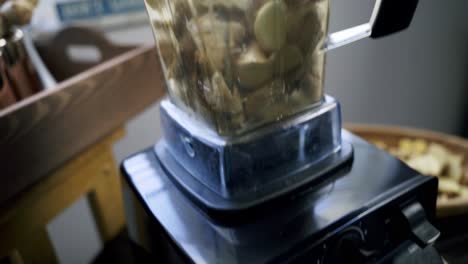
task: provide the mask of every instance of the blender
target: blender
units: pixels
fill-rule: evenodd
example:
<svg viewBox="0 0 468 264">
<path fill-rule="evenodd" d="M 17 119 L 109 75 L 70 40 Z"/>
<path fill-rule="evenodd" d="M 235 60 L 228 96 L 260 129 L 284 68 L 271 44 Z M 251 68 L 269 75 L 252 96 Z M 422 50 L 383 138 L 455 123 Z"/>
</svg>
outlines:
<svg viewBox="0 0 468 264">
<path fill-rule="evenodd" d="M 134 235 L 136 241 L 167 262 L 182 263 L 336 263 L 398 262 L 416 258 L 440 258 L 432 247 L 440 233 L 430 223 L 434 216 L 437 187 L 437 179 L 420 175 L 395 159 L 342 129 L 340 103 L 323 92 L 324 68 L 327 51 L 367 37 L 378 38 L 408 28 L 416 8 L 418 0 L 377 0 L 369 22 L 328 35 L 329 0 L 145 0 L 154 32 L 168 95 L 161 103 L 161 125 L 164 136 L 156 145 L 125 160 L 122 165 L 122 171 L 146 220 Z"/>
</svg>

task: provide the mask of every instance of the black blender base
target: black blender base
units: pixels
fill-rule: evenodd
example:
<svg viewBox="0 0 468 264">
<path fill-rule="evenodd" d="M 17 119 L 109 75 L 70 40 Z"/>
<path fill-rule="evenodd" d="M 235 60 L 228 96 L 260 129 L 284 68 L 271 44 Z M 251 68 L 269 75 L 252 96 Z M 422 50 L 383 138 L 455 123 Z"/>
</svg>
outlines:
<svg viewBox="0 0 468 264">
<path fill-rule="evenodd" d="M 398 248 L 391 254 L 377 264 L 444 264 L 444 260 L 439 253 L 433 246 L 429 246 L 425 248 L 419 248 L 415 245 L 409 242 L 403 244 Z"/>
<path fill-rule="evenodd" d="M 153 147 L 124 160 L 122 170 L 131 191 L 146 218 L 143 224 L 133 229 L 146 238 L 134 237 L 136 241 L 155 254 L 156 260 L 164 259 L 163 263 L 251 264 L 264 263 L 317 263 L 332 264 L 337 263 L 335 256 L 343 255 L 347 263 L 415 263 L 415 258 L 426 263 L 440 263 L 440 258 L 433 258 L 432 262 L 424 262 L 424 258 L 413 253 L 435 254 L 430 245 L 438 234 L 429 223 L 434 220 L 437 191 L 437 179 L 420 175 L 393 157 L 345 131 L 343 138 L 354 146 L 354 157 L 350 170 L 331 181 L 326 181 L 310 191 L 296 191 L 293 200 L 272 203 L 258 214 L 250 214 L 241 221 L 213 220 L 169 179 L 157 160 Z"/>
<path fill-rule="evenodd" d="M 245 217 L 248 212 L 257 211 L 260 207 L 286 199 L 294 199 L 294 197 L 304 191 L 312 189 L 335 180 L 348 172 L 352 163 L 353 151 L 352 145 L 347 142 L 343 142 L 341 150 L 314 164 L 298 173 L 287 176 L 287 182 L 280 178 L 278 181 L 269 183 L 249 192 L 245 192 L 243 196 L 223 197 L 199 181 L 194 177 L 178 163 L 167 149 L 163 140 L 155 146 L 156 158 L 164 173 L 184 194 L 212 217 L 218 219 L 222 218 L 231 220 L 238 215 Z"/>
</svg>

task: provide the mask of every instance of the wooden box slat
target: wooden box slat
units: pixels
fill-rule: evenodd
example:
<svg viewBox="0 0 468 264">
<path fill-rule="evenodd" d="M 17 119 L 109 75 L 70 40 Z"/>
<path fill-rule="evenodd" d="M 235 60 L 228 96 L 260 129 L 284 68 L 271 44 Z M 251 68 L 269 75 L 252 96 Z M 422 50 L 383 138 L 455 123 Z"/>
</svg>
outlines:
<svg viewBox="0 0 468 264">
<path fill-rule="evenodd" d="M 47 90 L 28 98 L 12 107 L 0 112 L 0 204 L 13 196 L 20 190 L 31 184 L 87 147 L 120 126 L 132 117 L 159 99 L 164 95 L 163 78 L 158 60 L 157 52 L 154 47 L 142 47 L 126 53 L 86 71 L 59 84 L 56 89 Z"/>
</svg>

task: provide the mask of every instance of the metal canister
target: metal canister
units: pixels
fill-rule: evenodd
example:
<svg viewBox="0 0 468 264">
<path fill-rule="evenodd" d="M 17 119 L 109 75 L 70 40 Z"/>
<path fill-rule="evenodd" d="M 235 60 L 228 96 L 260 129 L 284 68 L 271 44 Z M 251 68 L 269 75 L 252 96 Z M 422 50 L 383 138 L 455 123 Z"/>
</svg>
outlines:
<svg viewBox="0 0 468 264">
<path fill-rule="evenodd" d="M 19 29 L 14 29 L 8 36 L 4 38 L 6 42 L 5 46 L 0 47 L 2 55 L 2 59 L 6 67 L 6 74 L 11 84 L 17 98 L 20 100 L 30 96 L 42 89 L 35 67 L 31 62 L 25 48 L 23 41 L 24 37 L 23 32 Z"/>
<path fill-rule="evenodd" d="M 4 62 L 2 49 L 3 50 L 4 50 L 6 45 L 6 40 L 4 39 L 0 39 L 0 57 L 1 55 L 0 64 L 0 110 L 16 102 L 18 100 L 17 99 L 14 93 L 11 85 L 8 78 L 7 77 L 6 66 Z"/>
</svg>

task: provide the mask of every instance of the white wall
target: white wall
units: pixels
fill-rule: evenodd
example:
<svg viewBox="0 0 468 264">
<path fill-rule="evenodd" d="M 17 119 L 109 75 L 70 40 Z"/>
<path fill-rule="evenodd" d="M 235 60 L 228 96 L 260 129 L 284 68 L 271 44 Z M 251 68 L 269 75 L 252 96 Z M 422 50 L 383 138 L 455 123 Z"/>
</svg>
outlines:
<svg viewBox="0 0 468 264">
<path fill-rule="evenodd" d="M 462 110 L 467 93 L 468 55 L 468 1 L 458 0 L 443 1 L 439 0 L 421 0 L 411 28 L 403 33 L 378 40 L 366 40 L 330 52 L 328 59 L 326 83 L 326 91 L 342 102 L 344 122 L 352 122 L 389 123 L 420 127 L 449 132 L 458 132 L 462 121 Z M 128 123 L 126 137 L 114 147 L 117 161 L 154 143 L 160 137 L 157 103 L 142 114 Z M 373 1 L 355 0 L 331 0 L 331 29 L 336 30 L 366 22 L 370 14 Z M 89 233 L 96 229 L 88 224 L 87 231 L 72 229 L 73 234 L 60 232 L 64 226 L 79 226 L 83 229 L 83 224 L 75 223 L 83 219 L 72 218 L 73 212 L 69 212 L 57 220 L 51 230 L 57 245 L 66 245 L 59 250 L 66 251 L 66 246 L 76 240 L 84 241 Z M 152 38 L 149 25 L 136 31 L 109 34 L 114 40 L 133 42 L 138 41 L 151 42 Z M 76 247 L 74 254 L 58 254 L 65 263 L 71 263 L 75 254 L 90 254 L 97 251 L 84 248 Z M 70 210 L 89 215 L 89 210 L 85 210 L 80 206 L 74 206 Z"/>
<path fill-rule="evenodd" d="M 468 46 L 468 1 L 457 0 L 451 1 L 421 0 L 410 29 L 399 34 L 376 40 L 366 40 L 329 52 L 326 81 L 327 92 L 337 97 L 342 102 L 344 121 L 351 122 L 389 123 L 420 127 L 449 132 L 457 132 L 462 122 L 461 116 L 468 90 Z M 369 5 L 371 1 L 353 0 L 331 0 L 332 6 L 331 27 L 336 30 L 351 24 L 358 24 L 366 19 L 370 12 Z"/>
</svg>

